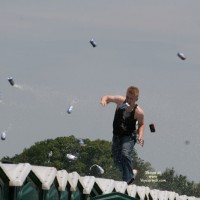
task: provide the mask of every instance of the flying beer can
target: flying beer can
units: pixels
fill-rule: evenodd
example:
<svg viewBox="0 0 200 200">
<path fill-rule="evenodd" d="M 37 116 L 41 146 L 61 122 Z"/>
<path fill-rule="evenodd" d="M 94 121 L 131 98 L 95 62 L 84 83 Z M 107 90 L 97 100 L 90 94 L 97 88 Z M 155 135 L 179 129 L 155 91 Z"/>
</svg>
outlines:
<svg viewBox="0 0 200 200">
<path fill-rule="evenodd" d="M 149 127 L 151 132 L 155 132 L 155 127 L 153 123 L 148 125 L 150 126 Z"/>
<path fill-rule="evenodd" d="M 184 54 L 179 52 L 178 54 L 177 52 L 178 57 L 183 60 L 186 60 L 186 58 Z"/>
<path fill-rule="evenodd" d="M 9 82 L 11 86 L 14 86 L 14 81 L 12 77 L 9 77 L 8 79 L 8 83 Z"/>
<path fill-rule="evenodd" d="M 95 48 L 97 45 L 93 38 L 90 40 L 90 44 Z"/>
<path fill-rule="evenodd" d="M 70 114 L 71 114 L 72 110 L 73 110 L 73 106 L 72 105 L 68 108 L 67 113 Z"/>
</svg>

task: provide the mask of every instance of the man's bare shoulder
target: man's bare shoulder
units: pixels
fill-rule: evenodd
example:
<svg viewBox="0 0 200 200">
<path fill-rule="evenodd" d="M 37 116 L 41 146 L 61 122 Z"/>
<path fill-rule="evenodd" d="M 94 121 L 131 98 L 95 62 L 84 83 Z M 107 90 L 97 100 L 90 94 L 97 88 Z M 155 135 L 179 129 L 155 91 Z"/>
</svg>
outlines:
<svg viewBox="0 0 200 200">
<path fill-rule="evenodd" d="M 135 117 L 137 120 L 139 125 L 140 123 L 140 125 L 144 124 L 144 113 L 141 107 L 138 106 L 135 113 Z"/>
<path fill-rule="evenodd" d="M 140 115 L 144 115 L 143 109 L 139 106 L 137 106 L 136 113 Z"/>
</svg>

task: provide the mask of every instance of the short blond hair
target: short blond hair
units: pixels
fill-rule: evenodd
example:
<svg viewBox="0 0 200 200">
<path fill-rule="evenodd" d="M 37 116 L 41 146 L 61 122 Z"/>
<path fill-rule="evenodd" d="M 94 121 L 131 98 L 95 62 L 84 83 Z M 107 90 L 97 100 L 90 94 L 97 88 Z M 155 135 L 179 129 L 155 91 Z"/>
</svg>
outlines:
<svg viewBox="0 0 200 200">
<path fill-rule="evenodd" d="M 131 93 L 129 94 L 139 97 L 139 88 L 134 86 L 130 86 L 129 88 L 128 86 L 127 93 Z"/>
</svg>

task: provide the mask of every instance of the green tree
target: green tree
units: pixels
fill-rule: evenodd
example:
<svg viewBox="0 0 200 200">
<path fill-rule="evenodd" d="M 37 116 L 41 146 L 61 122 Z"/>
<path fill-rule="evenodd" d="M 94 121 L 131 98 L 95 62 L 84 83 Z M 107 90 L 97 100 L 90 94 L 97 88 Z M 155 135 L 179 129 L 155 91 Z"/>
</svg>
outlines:
<svg viewBox="0 0 200 200">
<path fill-rule="evenodd" d="M 193 182 L 188 181 L 186 176 L 176 174 L 174 168 L 169 169 L 167 168 L 162 174 L 160 177 L 163 180 L 165 180 L 165 182 L 162 182 L 158 183 L 157 188 L 161 190 L 163 190 L 174 191 L 180 195 L 195 196 L 200 196 L 200 183 L 198 184 L 196 184 Z"/>
<path fill-rule="evenodd" d="M 88 139 L 84 139 L 85 146 L 78 144 L 77 139 L 73 136 L 68 137 L 58 137 L 55 139 L 48 139 L 43 141 L 37 142 L 29 148 L 25 148 L 21 154 L 16 154 L 13 158 L 6 157 L 2 158 L 7 162 L 20 163 L 29 163 L 33 165 L 46 166 L 50 166 L 54 167 L 58 170 L 65 169 L 69 173 L 75 171 L 82 176 L 92 175 L 96 177 L 99 177 L 117 180 L 122 180 L 118 169 L 114 165 L 113 160 L 111 156 L 111 142 L 103 140 L 99 140 L 91 141 Z M 139 170 L 135 180 L 134 184 L 138 185 L 147 186 L 153 189 L 155 188 L 161 190 L 174 191 L 181 195 L 196 196 L 196 197 L 200 196 L 200 183 L 196 184 L 188 181 L 186 176 L 176 174 L 174 168 L 170 169 L 166 169 L 162 174 L 155 174 L 156 179 L 151 179 L 149 173 L 154 173 L 155 171 L 149 162 L 146 162 L 139 157 L 135 148 L 132 155 L 134 166 L 133 168 Z M 95 164 L 100 166 L 104 169 L 104 173 L 102 174 L 97 171 L 89 170 Z M 67 154 L 74 155 L 78 159 L 68 159 Z M 159 181 L 153 181 L 151 180 L 158 180 Z M 145 182 L 142 180 L 148 180 Z M 159 180 L 165 180 L 160 182 Z"/>
<path fill-rule="evenodd" d="M 48 166 L 52 166 L 58 169 L 66 169 L 68 173 L 73 171 L 77 171 L 81 176 L 90 175 L 94 175 L 98 177 L 110 178 L 116 180 L 122 180 L 119 172 L 114 165 L 113 160 L 111 154 L 111 142 L 103 140 L 99 140 L 91 141 L 89 139 L 85 139 L 85 146 L 78 145 L 77 139 L 73 136 L 68 137 L 58 137 L 55 139 L 48 139 L 43 141 L 37 142 L 28 149 L 24 149 L 22 153 L 14 156 L 11 160 L 15 163 L 26 162 L 35 165 Z M 135 166 L 133 167 L 140 169 L 139 177 L 143 176 L 145 170 L 150 170 L 150 163 L 144 163 L 138 156 L 135 150 L 132 155 Z M 100 165 L 104 170 L 104 174 L 96 173 L 98 174 L 91 174 L 90 167 L 95 164 Z M 66 156 L 67 154 L 71 154 L 79 158 L 75 160 L 69 160 Z M 137 179 L 137 184 L 141 180 Z"/>
</svg>

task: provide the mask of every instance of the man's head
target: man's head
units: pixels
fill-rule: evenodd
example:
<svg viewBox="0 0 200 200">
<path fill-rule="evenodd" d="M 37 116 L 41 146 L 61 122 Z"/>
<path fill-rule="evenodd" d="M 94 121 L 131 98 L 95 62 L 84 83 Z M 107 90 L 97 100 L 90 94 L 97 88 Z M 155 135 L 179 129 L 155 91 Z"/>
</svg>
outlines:
<svg viewBox="0 0 200 200">
<path fill-rule="evenodd" d="M 137 87 L 131 86 L 127 89 L 126 98 L 126 102 L 130 104 L 133 102 L 136 102 L 138 100 L 139 94 L 139 89 Z"/>
</svg>

